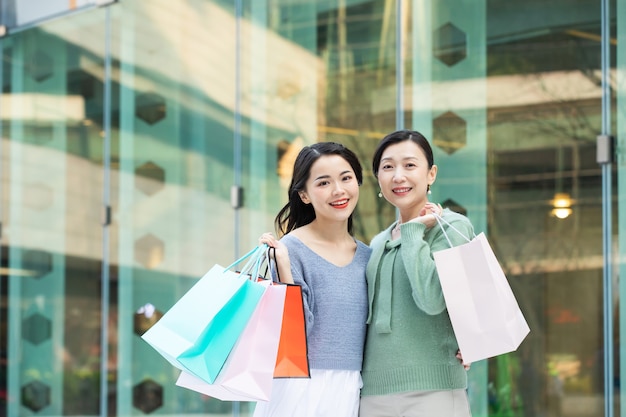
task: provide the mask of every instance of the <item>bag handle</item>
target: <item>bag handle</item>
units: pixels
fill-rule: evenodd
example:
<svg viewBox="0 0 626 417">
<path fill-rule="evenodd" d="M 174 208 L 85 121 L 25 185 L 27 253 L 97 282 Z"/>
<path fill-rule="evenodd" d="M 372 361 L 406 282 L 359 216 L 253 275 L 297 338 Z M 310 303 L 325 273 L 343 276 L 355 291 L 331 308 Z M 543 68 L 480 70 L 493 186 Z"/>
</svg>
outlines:
<svg viewBox="0 0 626 417">
<path fill-rule="evenodd" d="M 276 260 L 276 253 L 275 255 L 276 249 L 273 247 L 269 247 L 267 251 L 268 256 L 267 259 L 268 266 L 270 274 L 270 280 L 274 283 L 272 271 L 275 271 L 277 280 L 278 281 L 275 282 L 280 283 L 280 277 L 278 268 Z"/>
<path fill-rule="evenodd" d="M 255 275 L 258 275 L 258 271 L 264 257 L 267 246 L 266 244 L 261 244 L 254 248 L 224 269 L 225 271 L 230 269 L 239 264 L 248 258 L 250 258 L 239 273 L 244 274 L 254 268 Z"/>
<path fill-rule="evenodd" d="M 265 244 L 260 245 L 261 248 L 254 263 L 252 259 L 248 262 L 252 265 L 250 265 L 249 273 L 246 275 L 249 275 L 251 280 L 255 281 L 259 276 L 260 270 L 263 263 L 266 258 L 267 254 L 267 250 L 268 246 Z M 244 273 L 249 270 L 245 269 L 241 271 Z"/>
<path fill-rule="evenodd" d="M 471 242 L 471 239 L 466 236 L 460 231 L 447 221 L 441 216 L 436 213 L 431 213 L 433 214 L 443 233 L 451 248 L 453 245 L 441 222 L 442 221 L 445 223 L 455 231 L 468 242 Z"/>
</svg>

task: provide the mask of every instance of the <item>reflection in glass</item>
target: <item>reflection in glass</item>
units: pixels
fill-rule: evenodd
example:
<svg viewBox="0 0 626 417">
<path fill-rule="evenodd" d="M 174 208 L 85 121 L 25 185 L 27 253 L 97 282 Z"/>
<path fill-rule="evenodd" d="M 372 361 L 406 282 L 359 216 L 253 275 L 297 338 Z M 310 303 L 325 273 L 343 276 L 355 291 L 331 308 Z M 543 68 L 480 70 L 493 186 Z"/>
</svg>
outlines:
<svg viewBox="0 0 626 417">
<path fill-rule="evenodd" d="M 488 78 L 489 189 L 489 234 L 532 330 L 518 352 L 489 360 L 490 416 L 534 416 L 599 415 L 603 413 L 602 308 L 601 172 L 595 160 L 595 139 L 601 130 L 600 51 L 600 16 L 598 3 L 581 1 L 575 10 L 566 7 L 553 12 L 545 9 L 541 3 L 509 2 L 505 5 L 490 0 L 488 10 Z M 521 19 L 521 8 L 538 18 Z"/>
</svg>

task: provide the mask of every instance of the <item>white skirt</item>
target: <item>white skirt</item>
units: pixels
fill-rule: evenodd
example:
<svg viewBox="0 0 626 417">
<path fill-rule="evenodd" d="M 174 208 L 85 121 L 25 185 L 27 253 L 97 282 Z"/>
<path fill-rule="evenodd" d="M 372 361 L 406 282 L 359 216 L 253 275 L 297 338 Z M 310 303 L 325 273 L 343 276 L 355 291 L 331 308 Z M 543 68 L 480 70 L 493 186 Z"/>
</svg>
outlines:
<svg viewBox="0 0 626 417">
<path fill-rule="evenodd" d="M 310 369 L 311 378 L 279 378 L 274 380 L 270 402 L 257 402 L 253 417 L 358 417 L 360 390 L 362 386 L 360 371 Z"/>
</svg>

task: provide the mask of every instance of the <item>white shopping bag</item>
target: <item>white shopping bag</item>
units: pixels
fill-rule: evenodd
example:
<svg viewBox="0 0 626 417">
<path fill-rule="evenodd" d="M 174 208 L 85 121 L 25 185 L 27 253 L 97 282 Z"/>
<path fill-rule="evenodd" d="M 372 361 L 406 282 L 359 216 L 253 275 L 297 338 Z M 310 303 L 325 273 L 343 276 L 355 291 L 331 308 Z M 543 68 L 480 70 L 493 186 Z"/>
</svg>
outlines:
<svg viewBox="0 0 626 417">
<path fill-rule="evenodd" d="M 480 234 L 467 243 L 433 253 L 448 311 L 464 362 L 469 363 L 515 351 L 530 331 L 529 327 L 522 313 L 500 265 L 484 234 Z"/>
</svg>

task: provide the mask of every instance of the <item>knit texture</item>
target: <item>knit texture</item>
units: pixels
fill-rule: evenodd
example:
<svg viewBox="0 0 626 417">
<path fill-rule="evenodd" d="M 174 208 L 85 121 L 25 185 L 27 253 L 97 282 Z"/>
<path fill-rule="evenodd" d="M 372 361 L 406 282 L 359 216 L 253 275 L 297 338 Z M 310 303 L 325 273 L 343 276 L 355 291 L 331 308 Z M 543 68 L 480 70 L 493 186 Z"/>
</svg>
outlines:
<svg viewBox="0 0 626 417">
<path fill-rule="evenodd" d="M 357 248 L 352 262 L 344 267 L 339 267 L 327 261 L 310 249 L 296 237 L 287 234 L 281 240 L 288 248 L 294 282 L 302 287 L 307 329 L 309 365 L 312 369 L 361 370 L 368 309 L 365 270 L 371 251 L 364 243 L 357 241 Z"/>
<path fill-rule="evenodd" d="M 421 223 L 409 222 L 401 225 L 401 239 L 391 240 L 392 225 L 373 239 L 370 245 L 373 251 L 367 267 L 367 278 L 369 290 L 369 307 L 368 328 L 362 374 L 364 384 L 360 395 L 383 395 L 410 391 L 462 389 L 467 387 L 467 376 L 463 366 L 456 357 L 458 346 L 447 311 L 432 252 L 448 248 L 450 244 L 438 224 L 429 230 Z M 446 209 L 442 217 L 461 233 L 470 238 L 474 236 L 473 227 L 466 217 Z M 468 242 L 457 231 L 442 223 L 453 246 Z"/>
</svg>

